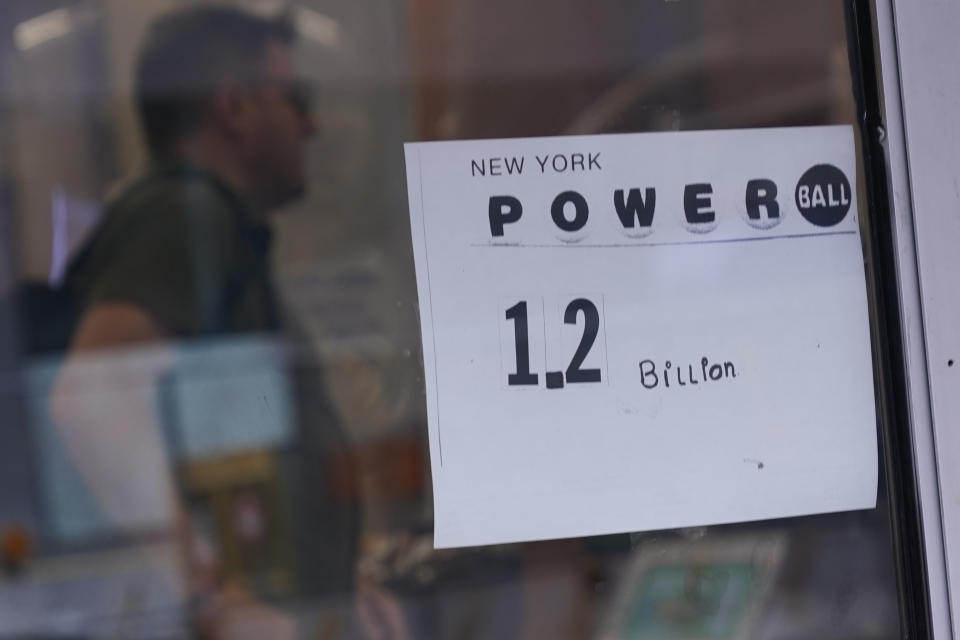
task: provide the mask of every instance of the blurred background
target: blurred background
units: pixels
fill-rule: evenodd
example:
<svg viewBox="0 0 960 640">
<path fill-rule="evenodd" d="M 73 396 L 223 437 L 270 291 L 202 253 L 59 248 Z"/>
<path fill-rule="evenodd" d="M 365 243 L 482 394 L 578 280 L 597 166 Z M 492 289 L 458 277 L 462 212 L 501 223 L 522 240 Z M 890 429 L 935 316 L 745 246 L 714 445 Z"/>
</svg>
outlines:
<svg viewBox="0 0 960 640">
<path fill-rule="evenodd" d="M 843 5 L 840 1 L 572 0 L 267 0 L 235 3 L 263 15 L 287 11 L 300 34 L 296 62 L 316 93 L 320 135 L 309 145 L 307 197 L 275 216 L 274 273 L 285 313 L 298 328 L 293 347 L 258 337 L 183 346 L 156 405 L 178 489 L 226 576 L 294 620 L 300 638 L 361 637 L 371 633 L 355 609 L 359 586 L 330 590 L 309 569 L 326 552 L 323 517 L 307 513 L 311 488 L 291 470 L 299 402 L 311 393 L 291 367 L 320 370 L 345 446 L 323 466 L 328 512 L 356 519 L 357 552 L 343 558 L 378 595 L 379 610 L 410 638 L 898 638 L 897 590 L 884 491 L 874 511 L 697 529 L 437 552 L 432 549 L 432 504 L 417 299 L 410 239 L 402 145 L 404 141 L 856 123 Z M 132 69 L 145 28 L 158 15 L 194 2 L 170 0 L 8 0 L 0 4 L 0 296 L 26 280 L 60 282 L 70 258 L 96 225 L 111 194 L 147 167 L 147 157 L 132 101 Z M 0 515 L 6 571 L 0 576 L 0 637 L 183 637 L 189 634 L 186 595 L 164 586 L 178 570 L 176 544 L 160 524 L 147 518 L 120 528 L 102 514 L 46 414 L 45 403 L 59 362 L 25 354 L 19 329 L 10 314 L 0 318 Z M 137 383 L 121 365 L 102 364 L 91 392 L 106 411 Z"/>
</svg>

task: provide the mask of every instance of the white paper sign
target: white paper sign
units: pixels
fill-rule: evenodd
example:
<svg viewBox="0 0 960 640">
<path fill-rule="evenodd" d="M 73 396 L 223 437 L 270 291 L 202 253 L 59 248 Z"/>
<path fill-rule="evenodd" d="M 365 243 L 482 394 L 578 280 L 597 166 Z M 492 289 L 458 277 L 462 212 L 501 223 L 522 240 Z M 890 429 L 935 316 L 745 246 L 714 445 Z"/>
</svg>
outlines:
<svg viewBox="0 0 960 640">
<path fill-rule="evenodd" d="M 866 290 L 855 190 L 856 161 L 851 127 L 820 127 L 412 143 L 405 146 L 412 229 L 420 304 L 435 503 L 435 545 L 451 547 L 755 520 L 874 507 L 877 483 L 876 426 Z"/>
</svg>

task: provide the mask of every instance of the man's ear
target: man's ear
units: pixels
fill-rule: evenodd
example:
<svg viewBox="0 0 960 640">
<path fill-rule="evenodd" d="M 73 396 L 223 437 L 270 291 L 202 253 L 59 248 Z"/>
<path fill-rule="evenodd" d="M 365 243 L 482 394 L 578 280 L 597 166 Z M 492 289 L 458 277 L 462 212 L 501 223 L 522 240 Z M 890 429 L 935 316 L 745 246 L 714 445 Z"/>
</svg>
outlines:
<svg viewBox="0 0 960 640">
<path fill-rule="evenodd" d="M 232 81 L 225 81 L 218 86 L 209 102 L 208 116 L 212 124 L 232 136 L 240 135 L 250 128 L 254 115 L 254 110 L 249 88 Z"/>
</svg>

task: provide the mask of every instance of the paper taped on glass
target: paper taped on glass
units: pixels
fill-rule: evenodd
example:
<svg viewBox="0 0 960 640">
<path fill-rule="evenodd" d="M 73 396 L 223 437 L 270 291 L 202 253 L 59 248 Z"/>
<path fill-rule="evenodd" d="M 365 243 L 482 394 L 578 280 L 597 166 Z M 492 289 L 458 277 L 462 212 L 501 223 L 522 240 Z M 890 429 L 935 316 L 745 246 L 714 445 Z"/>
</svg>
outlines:
<svg viewBox="0 0 960 640">
<path fill-rule="evenodd" d="M 877 488 L 876 418 L 865 277 L 856 198 L 856 160 L 853 132 L 848 126 L 817 127 L 411 143 L 405 146 L 412 233 L 420 306 L 437 547 L 454 547 L 769 519 L 874 507 Z"/>
</svg>

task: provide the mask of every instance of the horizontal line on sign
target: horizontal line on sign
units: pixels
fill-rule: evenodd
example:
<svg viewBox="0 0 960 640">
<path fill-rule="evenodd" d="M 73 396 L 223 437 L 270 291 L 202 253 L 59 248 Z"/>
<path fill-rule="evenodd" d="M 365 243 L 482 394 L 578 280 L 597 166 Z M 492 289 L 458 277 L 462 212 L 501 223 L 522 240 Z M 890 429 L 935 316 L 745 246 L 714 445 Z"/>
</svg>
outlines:
<svg viewBox="0 0 960 640">
<path fill-rule="evenodd" d="M 797 234 L 762 237 L 753 237 L 707 240 L 676 241 L 652 243 L 648 242 L 625 243 L 587 244 L 570 243 L 566 244 L 535 244 L 513 243 L 508 244 L 488 243 L 470 243 L 474 247 L 515 248 L 634 248 L 666 246 L 731 243 L 740 242 L 765 241 L 843 235 L 853 235 L 857 231 L 838 231 L 819 233 Z"/>
</svg>

